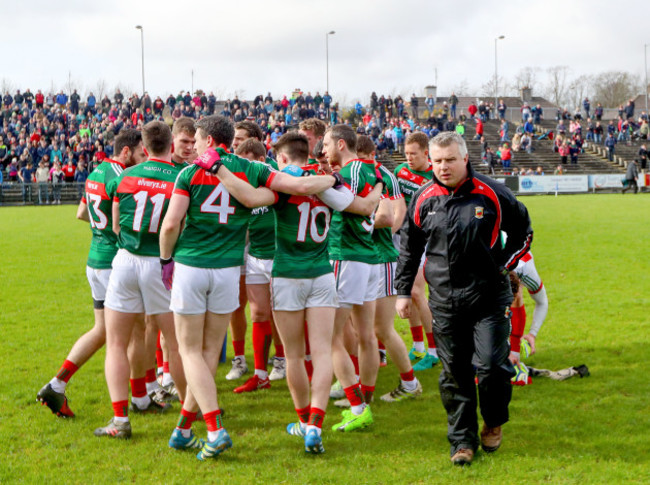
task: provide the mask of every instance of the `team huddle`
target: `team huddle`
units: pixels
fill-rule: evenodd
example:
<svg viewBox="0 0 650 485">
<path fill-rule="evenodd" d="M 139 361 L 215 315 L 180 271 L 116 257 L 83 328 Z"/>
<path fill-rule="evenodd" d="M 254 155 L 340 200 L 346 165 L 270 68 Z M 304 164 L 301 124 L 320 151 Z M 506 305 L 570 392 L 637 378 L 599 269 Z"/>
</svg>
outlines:
<svg viewBox="0 0 650 485">
<path fill-rule="evenodd" d="M 439 354 L 434 337 L 435 322 L 445 317 L 431 313 L 425 291 L 434 249 L 432 243 L 413 246 L 417 236 L 430 234 L 418 218 L 424 187 L 439 184 L 429 157 L 431 147 L 465 146 L 457 138 L 430 141 L 424 133 L 412 133 L 405 142 L 406 162 L 391 172 L 374 159 L 374 142 L 346 125 L 327 126 L 316 118 L 301 122 L 300 130 L 285 133 L 274 146 L 275 160 L 267 158 L 260 127 L 247 121 L 236 124 L 221 116 L 209 116 L 197 121 L 181 118 L 170 127 L 154 120 L 138 131 L 124 128 L 114 140 L 114 158 L 105 160 L 90 175 L 76 216 L 89 222 L 93 235 L 86 268 L 94 302 L 95 326 L 75 343 L 57 375 L 39 391 L 37 398 L 59 416 L 73 417 L 64 391 L 71 376 L 106 343 L 105 373 L 114 415 L 107 426 L 94 430 L 97 437 L 131 438 L 130 413 L 166 413 L 175 398 L 182 404 L 179 420 L 168 441 L 171 448 L 197 451 L 199 461 L 217 456 L 234 444 L 225 428 L 215 378 L 227 331 L 230 327 L 234 357 L 226 379 L 235 381 L 249 372 L 245 357 L 246 303 L 250 308 L 255 371 L 234 393 L 261 391 L 285 375 L 298 420 L 287 425 L 287 432 L 303 440 L 306 453 L 323 454 L 322 428 L 330 396 L 338 399 L 334 404 L 344 408 L 332 431 L 349 432 L 373 425 L 372 403 L 378 371 L 388 354 L 400 374 L 398 386 L 380 400 L 393 403 L 422 395 L 422 386 L 413 372 L 429 369 L 442 360 L 444 373 L 453 373 L 448 346 Z M 516 220 L 500 248 L 506 270 L 513 270 L 513 287 L 506 292 L 512 302 L 512 333 L 508 330 L 503 343 L 510 351 L 503 373 L 509 386 L 513 364 L 520 365 L 520 341 L 524 339 L 535 352 L 535 338 L 547 312 L 546 294 L 529 252 L 531 233 L 525 208 L 495 187 L 487 196 L 498 208 L 491 250 L 498 242 L 502 221 Z M 528 288 L 536 303 L 531 331 L 524 336 L 525 315 L 518 281 Z M 414 344 L 410 353 L 394 327 L 395 312 L 409 319 Z M 452 455 L 477 447 L 462 440 L 455 445 L 450 421 Z M 206 422 L 207 438 L 197 438 L 191 427 L 198 418 Z M 480 433 L 484 450 L 493 452 L 500 443 L 500 422 L 498 444 L 485 444 L 494 437 Z M 275 356 L 269 361 L 270 343 L 274 342 Z M 465 455 L 453 463 L 470 463 Z M 493 221 L 487 207 L 485 219 Z"/>
</svg>

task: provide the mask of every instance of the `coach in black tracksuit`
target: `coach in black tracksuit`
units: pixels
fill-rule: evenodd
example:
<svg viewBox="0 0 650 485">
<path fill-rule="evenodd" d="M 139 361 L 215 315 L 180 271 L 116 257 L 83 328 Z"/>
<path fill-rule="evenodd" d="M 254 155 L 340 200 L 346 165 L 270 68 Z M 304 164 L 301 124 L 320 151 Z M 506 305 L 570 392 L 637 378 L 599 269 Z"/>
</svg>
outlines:
<svg viewBox="0 0 650 485">
<path fill-rule="evenodd" d="M 443 366 L 439 384 L 442 401 L 448 415 L 448 438 L 451 444 L 452 463 L 459 464 L 470 463 L 479 444 L 476 408 L 476 389 L 474 377 L 478 376 L 478 390 L 481 412 L 484 422 L 480 441 L 485 451 L 495 451 L 501 443 L 501 425 L 508 421 L 508 407 L 511 396 L 511 377 L 515 374 L 509 359 L 509 308 L 513 298 L 507 271 L 515 268 L 519 260 L 530 248 L 532 233 L 527 210 L 505 186 L 488 177 L 475 173 L 468 161 L 467 149 L 463 138 L 452 132 L 443 132 L 430 141 L 430 153 L 434 174 L 433 180 L 418 191 L 411 200 L 401 233 L 401 246 L 395 281 L 398 314 L 405 319 L 410 313 L 410 292 L 426 245 L 425 276 L 430 289 L 429 304 L 434 318 L 433 329 L 439 356 Z"/>
</svg>

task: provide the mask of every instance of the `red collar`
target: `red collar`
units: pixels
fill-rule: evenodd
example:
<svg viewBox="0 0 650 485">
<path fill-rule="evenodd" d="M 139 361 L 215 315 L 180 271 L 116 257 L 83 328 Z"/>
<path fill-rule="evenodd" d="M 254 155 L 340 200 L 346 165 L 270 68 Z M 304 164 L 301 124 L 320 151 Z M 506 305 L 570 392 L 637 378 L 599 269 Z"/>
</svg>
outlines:
<svg viewBox="0 0 650 485">
<path fill-rule="evenodd" d="M 118 165 L 124 169 L 126 168 L 125 164 L 117 160 L 115 160 L 111 159 L 107 157 L 104 159 L 104 163 L 105 162 L 113 163 Z"/>
</svg>

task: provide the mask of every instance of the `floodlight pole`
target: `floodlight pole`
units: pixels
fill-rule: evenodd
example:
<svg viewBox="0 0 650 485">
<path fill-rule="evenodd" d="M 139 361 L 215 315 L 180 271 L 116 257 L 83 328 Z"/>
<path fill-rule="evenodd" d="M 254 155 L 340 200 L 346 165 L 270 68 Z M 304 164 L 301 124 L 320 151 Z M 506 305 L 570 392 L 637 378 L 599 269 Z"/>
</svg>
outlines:
<svg viewBox="0 0 650 485">
<path fill-rule="evenodd" d="M 644 44 L 644 50 L 645 72 L 645 84 L 644 88 L 645 98 L 645 104 L 646 114 L 648 114 L 648 78 L 647 57 L 647 50 L 648 44 Z"/>
<path fill-rule="evenodd" d="M 495 47 L 494 46 L 495 69 L 495 98 L 494 109 L 497 110 L 498 106 L 498 74 L 497 51 L 497 44 L 498 40 L 504 39 L 506 37 L 504 35 L 500 35 L 494 39 Z"/>
<path fill-rule="evenodd" d="M 139 25 L 138 24 L 135 28 L 140 31 L 141 35 L 141 59 L 142 81 L 142 94 L 144 98 L 145 90 L 145 78 L 144 55 L 144 41 L 143 26 Z"/>
<path fill-rule="evenodd" d="M 331 31 L 326 33 L 326 86 L 326 91 L 329 92 L 329 53 L 328 44 L 329 36 L 335 34 L 335 31 Z"/>
</svg>

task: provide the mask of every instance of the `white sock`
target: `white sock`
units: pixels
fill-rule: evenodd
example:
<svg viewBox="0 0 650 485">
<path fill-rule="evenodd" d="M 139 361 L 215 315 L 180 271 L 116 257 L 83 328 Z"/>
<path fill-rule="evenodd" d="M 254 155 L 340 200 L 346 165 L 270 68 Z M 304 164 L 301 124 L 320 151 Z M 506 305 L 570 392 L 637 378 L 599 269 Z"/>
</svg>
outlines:
<svg viewBox="0 0 650 485">
<path fill-rule="evenodd" d="M 144 409 L 150 404 L 151 400 L 149 396 L 145 395 L 144 397 L 132 397 L 131 402 L 140 409 Z"/>
<path fill-rule="evenodd" d="M 60 393 L 64 393 L 66 388 L 67 383 L 55 377 L 50 381 L 51 388 L 56 392 Z"/>
<path fill-rule="evenodd" d="M 417 378 L 415 378 L 411 381 L 407 381 L 401 380 L 402 387 L 406 390 L 409 391 L 414 391 L 417 387 Z"/>
<path fill-rule="evenodd" d="M 221 430 L 216 430 L 218 431 L 208 431 L 207 436 L 209 442 L 212 442 L 216 440 Z"/>
<path fill-rule="evenodd" d="M 192 432 L 191 428 L 189 429 L 177 428 L 181 433 L 184 438 L 188 438 L 190 437 Z"/>
<path fill-rule="evenodd" d="M 424 342 L 425 341 L 413 341 L 413 347 L 416 352 L 423 352 L 425 351 Z"/>
<path fill-rule="evenodd" d="M 119 424 L 129 422 L 129 420 L 128 416 L 126 417 L 115 417 L 114 416 L 113 421 L 115 424 Z"/>
<path fill-rule="evenodd" d="M 165 387 L 173 383 L 174 382 L 170 373 L 163 373 L 163 376 L 161 384 L 164 388 Z"/>
<path fill-rule="evenodd" d="M 259 377 L 261 379 L 259 380 L 264 380 L 268 378 L 268 372 L 265 370 L 263 370 L 255 369 L 255 375 Z"/>
<path fill-rule="evenodd" d="M 437 349 L 438 348 L 429 348 L 427 352 L 428 352 L 428 354 L 437 358 L 438 358 Z"/>
<path fill-rule="evenodd" d="M 310 432 L 312 430 L 316 430 L 318 436 L 321 436 L 321 428 L 318 427 L 314 425 L 307 425 L 306 429 L 306 433 Z"/>
<path fill-rule="evenodd" d="M 367 404 L 363 403 L 362 404 L 354 406 L 350 406 L 352 407 L 350 408 L 352 413 L 357 416 L 361 414 L 364 410 L 366 405 Z"/>
<path fill-rule="evenodd" d="M 163 367 L 157 367 L 157 375 L 159 375 L 163 374 L 164 370 L 163 372 Z"/>
<path fill-rule="evenodd" d="M 147 382 L 146 384 L 146 388 L 147 394 L 150 394 L 154 392 L 161 387 L 157 380 L 152 382 Z"/>
</svg>

